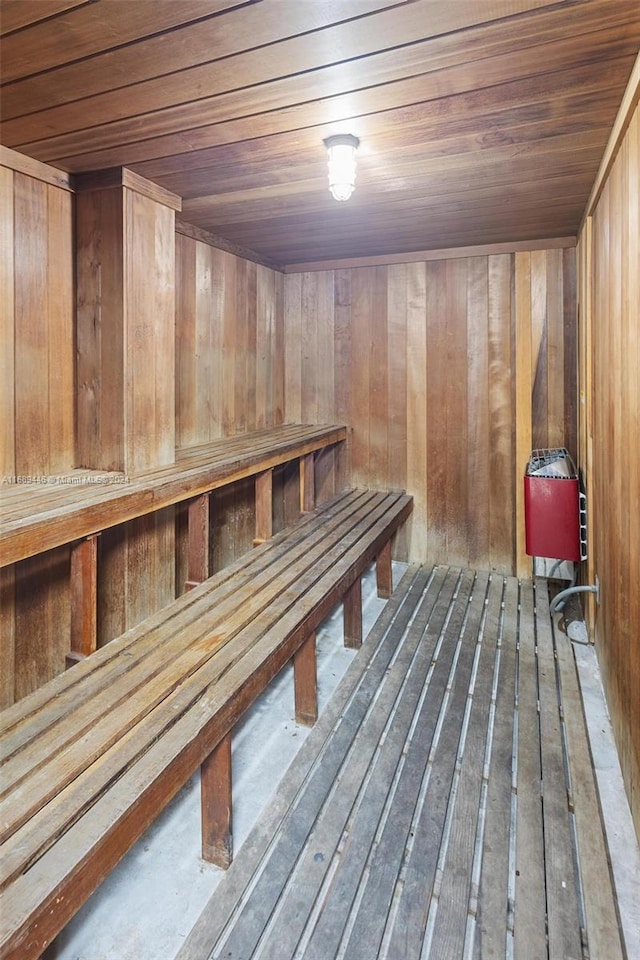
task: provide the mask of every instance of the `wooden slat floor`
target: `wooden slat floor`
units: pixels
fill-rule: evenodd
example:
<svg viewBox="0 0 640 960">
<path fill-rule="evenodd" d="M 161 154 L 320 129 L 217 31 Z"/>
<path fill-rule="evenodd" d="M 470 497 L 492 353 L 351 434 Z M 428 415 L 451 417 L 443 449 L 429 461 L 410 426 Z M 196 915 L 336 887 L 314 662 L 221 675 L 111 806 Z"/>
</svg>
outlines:
<svg viewBox="0 0 640 960">
<path fill-rule="evenodd" d="M 366 960 L 477 960 L 481 958 L 622 960 L 623 955 L 571 644 L 562 633 L 554 632 L 549 615 L 546 581 L 519 581 L 497 575 L 438 566 L 409 569 L 260 820 L 208 904 L 179 954 L 179 959 Z"/>
</svg>

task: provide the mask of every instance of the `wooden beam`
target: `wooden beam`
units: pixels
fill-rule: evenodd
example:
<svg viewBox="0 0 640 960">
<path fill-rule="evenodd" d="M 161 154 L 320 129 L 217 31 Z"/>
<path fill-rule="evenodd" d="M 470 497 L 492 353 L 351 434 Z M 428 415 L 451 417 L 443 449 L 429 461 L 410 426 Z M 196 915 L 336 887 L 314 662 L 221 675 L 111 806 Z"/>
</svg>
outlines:
<svg viewBox="0 0 640 960">
<path fill-rule="evenodd" d="M 93 535 L 71 546 L 70 587 L 71 632 L 70 641 L 70 652 L 67 658 L 67 667 L 97 650 L 97 553 L 98 535 Z"/>
<path fill-rule="evenodd" d="M 182 207 L 182 198 L 155 183 L 124 167 L 114 167 L 107 169 L 78 174 L 75 178 L 75 189 L 77 193 L 116 188 L 125 187 L 176 211 L 180 211 Z"/>
<path fill-rule="evenodd" d="M 361 577 L 358 577 L 345 594 L 343 604 L 344 626 L 344 647 L 356 649 L 360 647 L 362 643 L 362 600 Z"/>
<path fill-rule="evenodd" d="M 255 484 L 256 512 L 256 527 L 255 540 L 261 543 L 271 538 L 273 530 L 273 501 L 272 494 L 273 470 L 269 469 L 256 475 Z"/>
<path fill-rule="evenodd" d="M 393 255 L 383 255 L 289 264 L 283 267 L 284 274 L 345 269 L 366 266 L 379 266 L 402 263 L 424 262 L 435 260 L 446 260 L 527 251 L 570 248 L 576 246 L 576 236 L 537 240 L 508 242 L 418 251 Z"/>
<path fill-rule="evenodd" d="M 209 558 L 210 554 L 210 494 L 206 492 L 191 500 L 188 506 L 188 568 L 185 589 L 190 589 L 207 579 L 210 574 Z"/>
<path fill-rule="evenodd" d="M 317 669 L 316 646 L 316 635 L 313 631 L 298 649 L 293 657 L 294 672 L 295 719 L 297 723 L 307 726 L 313 726 L 318 718 L 317 693 Z"/>
<path fill-rule="evenodd" d="M 283 272 L 283 267 L 274 261 L 252 250 L 236 244 L 177 218 L 175 226 L 176 232 L 241 258 L 267 267 L 278 272 Z"/>
<path fill-rule="evenodd" d="M 227 733 L 201 765 L 201 810 L 202 832 L 202 856 L 204 860 L 226 870 L 230 865 L 233 855 L 232 818 L 232 774 L 231 733 Z"/>
<path fill-rule="evenodd" d="M 300 508 L 301 512 L 307 512 L 312 511 L 315 507 L 315 458 L 314 451 L 300 458 Z"/>
</svg>

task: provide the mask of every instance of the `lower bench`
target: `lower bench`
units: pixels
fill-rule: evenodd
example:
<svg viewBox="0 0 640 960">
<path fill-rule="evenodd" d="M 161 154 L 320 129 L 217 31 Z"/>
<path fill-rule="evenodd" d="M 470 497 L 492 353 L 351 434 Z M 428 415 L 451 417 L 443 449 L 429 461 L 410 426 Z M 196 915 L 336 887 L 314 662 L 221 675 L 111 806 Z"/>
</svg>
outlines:
<svg viewBox="0 0 640 960">
<path fill-rule="evenodd" d="M 39 955 L 199 766 L 202 772 L 202 857 L 226 867 L 232 856 L 231 809 L 231 731 L 237 720 L 289 659 L 294 661 L 296 719 L 310 725 L 316 717 L 315 629 L 340 601 L 344 604 L 345 644 L 358 647 L 362 633 L 360 576 L 375 557 L 380 595 L 391 593 L 391 538 L 412 510 L 412 500 L 407 495 L 354 491 L 344 494 L 301 520 L 0 715 L 2 774 L 0 796 L 0 888 L 3 902 L 0 921 L 0 957 L 26 960 Z"/>
</svg>

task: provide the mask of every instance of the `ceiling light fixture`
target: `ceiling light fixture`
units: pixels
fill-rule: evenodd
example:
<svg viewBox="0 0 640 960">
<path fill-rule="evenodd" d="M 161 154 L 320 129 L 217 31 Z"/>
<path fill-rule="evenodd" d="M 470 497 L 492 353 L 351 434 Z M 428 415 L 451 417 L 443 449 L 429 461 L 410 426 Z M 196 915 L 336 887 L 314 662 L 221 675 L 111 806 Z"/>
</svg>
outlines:
<svg viewBox="0 0 640 960">
<path fill-rule="evenodd" d="M 356 151 L 360 142 L 356 136 L 348 134 L 330 136 L 324 140 L 328 155 L 329 179 L 329 188 L 332 195 L 337 201 L 348 201 L 355 187 L 356 161 Z"/>
</svg>

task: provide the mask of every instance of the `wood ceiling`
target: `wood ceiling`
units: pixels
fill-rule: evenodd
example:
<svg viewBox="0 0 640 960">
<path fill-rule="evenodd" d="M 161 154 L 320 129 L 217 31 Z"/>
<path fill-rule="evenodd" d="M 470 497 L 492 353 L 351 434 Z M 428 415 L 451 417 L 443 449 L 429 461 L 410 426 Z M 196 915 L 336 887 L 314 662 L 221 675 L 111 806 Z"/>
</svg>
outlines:
<svg viewBox="0 0 640 960">
<path fill-rule="evenodd" d="M 2 143 L 72 173 L 123 165 L 184 197 L 182 219 L 281 264 L 575 235 L 640 44 L 639 0 L 239 0 L 1 0 Z M 352 132 L 361 138 L 356 191 L 349 203 L 339 204 L 329 195 L 323 138 L 337 132 Z"/>
</svg>

